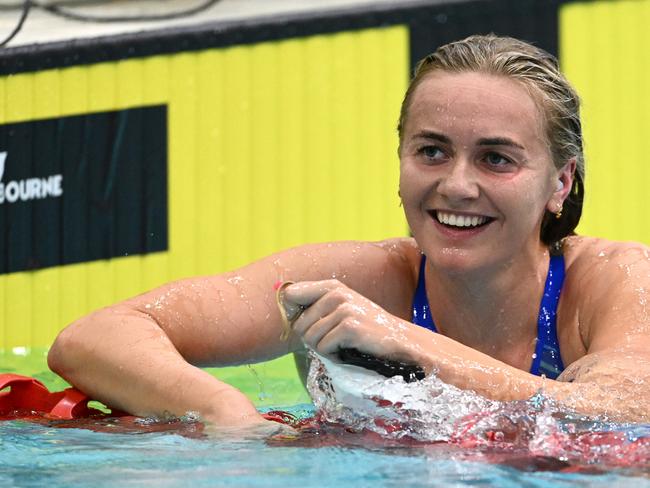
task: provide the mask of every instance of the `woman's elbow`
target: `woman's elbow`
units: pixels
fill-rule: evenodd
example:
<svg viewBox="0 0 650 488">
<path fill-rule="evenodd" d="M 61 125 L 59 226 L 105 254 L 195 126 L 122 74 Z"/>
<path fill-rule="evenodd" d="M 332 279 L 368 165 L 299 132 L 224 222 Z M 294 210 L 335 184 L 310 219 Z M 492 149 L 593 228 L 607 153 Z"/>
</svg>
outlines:
<svg viewBox="0 0 650 488">
<path fill-rule="evenodd" d="M 50 369 L 61 376 L 67 379 L 76 371 L 83 367 L 84 364 L 88 364 L 88 354 L 91 353 L 95 343 L 102 340 L 98 333 L 97 324 L 102 321 L 102 315 L 106 313 L 104 309 L 92 313 L 70 324 L 59 333 L 49 351 L 47 361 Z"/>
<path fill-rule="evenodd" d="M 78 334 L 78 330 L 82 325 L 83 318 L 69 325 L 58 334 L 48 353 L 47 360 L 49 368 L 54 372 L 64 377 L 68 376 L 68 372 L 74 369 L 75 358 L 78 362 L 80 354 L 78 349 L 80 345 L 76 337 Z"/>
</svg>

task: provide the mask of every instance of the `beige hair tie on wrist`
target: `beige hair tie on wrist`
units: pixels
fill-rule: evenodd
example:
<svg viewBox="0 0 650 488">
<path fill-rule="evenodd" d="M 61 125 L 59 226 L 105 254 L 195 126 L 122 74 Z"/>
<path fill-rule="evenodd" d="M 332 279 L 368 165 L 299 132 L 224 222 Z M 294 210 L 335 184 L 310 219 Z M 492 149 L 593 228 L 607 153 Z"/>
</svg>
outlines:
<svg viewBox="0 0 650 488">
<path fill-rule="evenodd" d="M 295 322 L 304 310 L 304 307 L 298 306 L 297 312 L 290 317 L 288 314 L 283 301 L 283 291 L 289 286 L 295 284 L 295 282 L 289 281 L 285 281 L 278 286 L 276 292 L 276 300 L 282 320 L 283 326 L 283 330 L 280 336 L 281 341 L 286 341 L 291 333 L 294 322 Z"/>
</svg>

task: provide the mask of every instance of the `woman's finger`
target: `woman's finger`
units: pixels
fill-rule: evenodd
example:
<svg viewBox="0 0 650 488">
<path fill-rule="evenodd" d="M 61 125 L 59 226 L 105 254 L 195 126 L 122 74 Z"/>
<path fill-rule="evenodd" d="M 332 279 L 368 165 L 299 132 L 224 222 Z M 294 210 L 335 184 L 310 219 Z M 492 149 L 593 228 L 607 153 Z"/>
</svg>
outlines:
<svg viewBox="0 0 650 488">
<path fill-rule="evenodd" d="M 327 335 L 331 335 L 332 330 L 337 328 L 346 315 L 344 311 L 339 308 L 311 324 L 299 330 L 295 329 L 296 333 L 302 335 L 303 342 L 314 349 L 318 349 L 320 341 Z"/>
<path fill-rule="evenodd" d="M 350 299 L 350 292 L 339 287 L 331 290 L 321 297 L 314 303 L 303 311 L 301 315 L 294 321 L 293 326 L 294 331 L 300 335 L 304 334 L 310 327 L 318 321 L 328 316 L 336 311 L 340 307 Z"/>
<path fill-rule="evenodd" d="M 337 327 L 331 329 L 320 338 L 314 349 L 321 355 L 336 354 L 340 349 L 349 348 L 357 348 L 365 352 L 375 354 L 377 351 L 382 349 L 381 342 L 378 337 L 368 337 L 366 329 L 360 320 L 345 313 L 337 323 Z M 376 333 L 379 329 L 373 329 Z"/>
<path fill-rule="evenodd" d="M 304 281 L 287 286 L 283 291 L 283 300 L 304 307 L 308 307 L 318 300 L 324 295 L 335 288 L 343 286 L 338 280 L 326 280 L 322 281 Z"/>
</svg>

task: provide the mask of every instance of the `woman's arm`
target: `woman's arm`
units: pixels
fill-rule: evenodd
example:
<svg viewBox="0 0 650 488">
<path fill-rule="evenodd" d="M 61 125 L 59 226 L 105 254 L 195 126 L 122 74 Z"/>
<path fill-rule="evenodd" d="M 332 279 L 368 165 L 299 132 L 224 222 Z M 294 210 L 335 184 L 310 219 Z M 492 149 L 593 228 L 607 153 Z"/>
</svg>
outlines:
<svg viewBox="0 0 650 488">
<path fill-rule="evenodd" d="M 588 250 L 572 262 L 570 295 L 562 299 L 576 302 L 564 308 L 577 310 L 586 354 L 571 364 L 557 381 L 541 378 L 516 368 L 444 336 L 434 333 L 394 316 L 336 281 L 300 283 L 286 289 L 285 296 L 288 301 L 309 306 L 294 325 L 294 331 L 311 347 L 323 355 L 334 354 L 341 347 L 354 348 L 377 356 L 420 365 L 429 373 L 434 372 L 444 381 L 463 389 L 472 390 L 487 398 L 503 401 L 527 399 L 540 391 L 579 412 L 592 415 L 605 415 L 614 420 L 646 422 L 650 419 L 650 277 L 650 260 L 648 250 L 644 246 L 612 243 L 609 247 Z"/>
<path fill-rule="evenodd" d="M 159 323 L 151 316 L 141 312 L 129 305 L 123 304 L 98 311 L 73 323 L 59 335 L 49 353 L 48 360 L 51 369 L 88 395 L 112 407 L 141 416 L 178 416 L 193 412 L 198 413 L 206 421 L 220 425 L 242 426 L 259 423 L 263 421 L 252 404 L 241 392 L 185 361 Z"/>
<path fill-rule="evenodd" d="M 189 279 L 169 284 L 124 302 L 95 312 L 77 321 L 64 330 L 55 341 L 48 358 L 51 368 L 84 392 L 108 405 L 139 415 L 182 415 L 189 411 L 196 412 L 208 421 L 224 425 L 242 425 L 262 421 L 254 407 L 239 391 L 204 372 L 198 366 L 213 365 L 218 366 L 264 361 L 303 347 L 298 337 L 286 341 L 280 340 L 282 326 L 273 286 L 278 280 L 300 281 L 336 277 L 390 309 L 397 310 L 404 289 L 412 278 L 402 251 L 407 241 L 376 243 L 348 242 L 306 246 L 289 250 L 261 260 L 239 270 L 221 275 Z"/>
</svg>

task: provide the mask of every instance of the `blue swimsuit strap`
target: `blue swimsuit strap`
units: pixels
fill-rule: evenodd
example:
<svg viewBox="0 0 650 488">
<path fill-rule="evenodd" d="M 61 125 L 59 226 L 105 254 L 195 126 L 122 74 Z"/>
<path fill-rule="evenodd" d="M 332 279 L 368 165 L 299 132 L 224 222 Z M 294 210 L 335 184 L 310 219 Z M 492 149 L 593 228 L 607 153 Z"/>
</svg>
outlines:
<svg viewBox="0 0 650 488">
<path fill-rule="evenodd" d="M 565 274 L 564 259 L 562 255 L 553 255 L 550 259 L 549 268 L 540 307 L 538 318 L 538 330 L 535 353 L 530 370 L 531 374 L 539 376 L 543 375 L 551 379 L 556 379 L 564 369 L 560 353 L 556 322 L 558 305 Z M 412 311 L 412 323 L 423 327 L 434 332 L 437 332 L 431 313 L 426 292 L 425 275 L 425 267 L 426 257 L 422 255 L 417 286 L 414 297 Z"/>
<path fill-rule="evenodd" d="M 538 332 L 535 353 L 530 372 L 535 375 L 542 376 L 555 380 L 565 368 L 561 358 L 557 333 L 557 309 L 565 276 L 565 264 L 563 255 L 551 255 L 549 269 L 541 302 L 538 318 Z"/>
<path fill-rule="evenodd" d="M 417 287 L 415 293 L 412 309 L 412 317 L 411 322 L 417 325 L 421 326 L 434 332 L 438 332 L 436 328 L 431 315 L 426 289 L 425 278 L 425 266 L 426 258 L 424 253 L 421 258 Z"/>
</svg>

